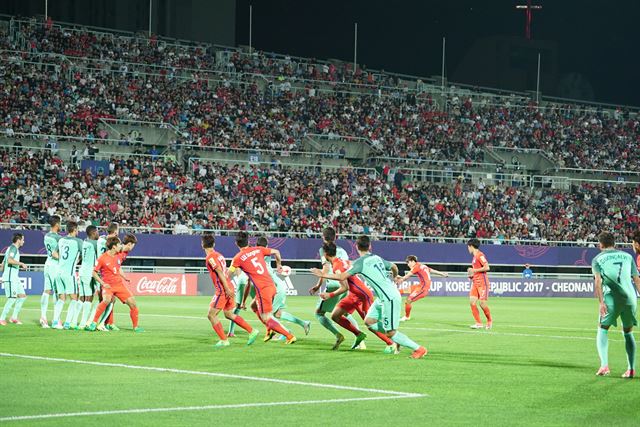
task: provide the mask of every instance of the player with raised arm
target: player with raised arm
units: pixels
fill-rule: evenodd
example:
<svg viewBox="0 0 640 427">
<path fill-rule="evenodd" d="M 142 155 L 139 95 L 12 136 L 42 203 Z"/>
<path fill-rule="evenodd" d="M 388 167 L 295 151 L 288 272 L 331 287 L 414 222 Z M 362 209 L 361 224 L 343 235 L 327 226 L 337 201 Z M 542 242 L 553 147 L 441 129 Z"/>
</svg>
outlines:
<svg viewBox="0 0 640 427">
<path fill-rule="evenodd" d="M 417 257 L 413 255 L 411 255 L 406 258 L 406 263 L 410 270 L 403 276 L 398 276 L 395 281 L 399 284 L 407 280 L 415 274 L 419 280 L 419 285 L 416 289 L 412 289 L 410 295 L 406 298 L 405 305 L 405 315 L 399 321 L 409 321 L 413 303 L 427 296 L 429 292 L 431 284 L 431 273 L 435 274 L 442 277 L 448 277 L 448 273 L 439 271 L 429 267 L 425 264 L 418 262 Z"/>
<path fill-rule="evenodd" d="M 44 237 L 44 244 L 47 255 L 47 258 L 44 267 L 44 289 L 41 298 L 41 312 L 40 325 L 44 328 L 49 328 L 47 317 L 47 313 L 50 297 L 55 287 L 59 277 L 58 266 L 59 257 L 58 248 L 58 242 L 61 237 L 59 233 L 61 225 L 61 218 L 57 215 L 53 215 L 49 217 L 50 231 Z"/>
<path fill-rule="evenodd" d="M 80 285 L 79 290 L 79 295 L 82 309 L 79 327 L 84 328 L 88 325 L 89 317 L 92 310 L 92 304 L 94 295 L 98 290 L 97 282 L 93 277 L 93 271 L 97 262 L 97 241 L 99 234 L 96 226 L 90 225 L 86 228 L 87 236 L 82 245 L 82 263 L 79 270 Z"/>
<path fill-rule="evenodd" d="M 7 249 L 4 255 L 2 280 L 7 300 L 0 316 L 0 325 L 4 326 L 7 325 L 6 317 L 13 306 L 13 313 L 9 321 L 13 324 L 22 325 L 18 317 L 22 307 L 26 299 L 26 294 L 23 286 L 19 278 L 19 271 L 21 267 L 25 271 L 27 267 L 20 259 L 20 254 L 19 249 L 25 244 L 24 235 L 20 233 L 15 233 L 12 238 L 12 243 Z"/>
<path fill-rule="evenodd" d="M 266 256 L 274 255 L 278 271 L 281 269 L 281 259 L 280 252 L 275 249 L 260 247 L 250 247 L 248 234 L 242 230 L 236 237 L 236 244 L 241 251 L 233 258 L 229 272 L 234 275 L 239 269 L 246 273 L 256 292 L 256 297 L 254 301 L 257 313 L 260 319 L 267 327 L 274 331 L 283 335 L 287 338 L 286 344 L 292 344 L 296 342 L 296 337 L 284 328 L 272 314 L 273 308 L 273 302 L 276 292 L 276 287 L 268 271 L 264 258 Z"/>
<path fill-rule="evenodd" d="M 427 354 L 427 350 L 413 341 L 398 330 L 400 316 L 401 296 L 394 282 L 389 276 L 390 271 L 394 280 L 398 272 L 397 266 L 370 252 L 371 246 L 370 238 L 364 235 L 357 238 L 357 248 L 360 256 L 347 271 L 339 274 L 329 274 L 317 269 L 311 270 L 314 275 L 334 280 L 343 281 L 357 274 L 361 275 L 372 289 L 376 297 L 365 318 L 365 324 L 372 330 L 385 333 L 391 340 L 401 346 L 407 347 L 413 350 L 411 357 L 415 359 L 422 358 Z"/>
<path fill-rule="evenodd" d="M 250 286 L 248 277 L 241 269 L 231 280 L 235 287 L 235 298 L 236 306 L 233 313 L 237 315 L 243 310 L 246 309 L 246 298 L 250 295 L 252 299 L 255 298 L 255 290 Z M 231 321 L 227 335 L 229 337 L 235 337 L 235 322 Z"/>
<path fill-rule="evenodd" d="M 614 235 L 608 232 L 604 232 L 599 235 L 599 247 L 601 251 L 592 261 L 592 270 L 595 282 L 595 292 L 599 302 L 600 323 L 597 334 L 597 349 L 601 363 L 596 375 L 605 376 L 611 374 L 608 365 L 608 331 L 611 326 L 617 326 L 617 320 L 619 316 L 622 324 L 628 363 L 628 369 L 621 377 L 626 378 L 633 378 L 635 374 L 635 359 L 636 345 L 632 330 L 637 323 L 636 315 L 637 303 L 636 289 L 640 293 L 640 279 L 637 267 L 632 256 L 624 251 L 616 250 Z"/>
<path fill-rule="evenodd" d="M 272 256 L 265 256 L 265 262 L 270 275 L 276 287 L 276 294 L 273 301 L 273 313 L 276 318 L 296 324 L 302 327 L 306 336 L 310 332 L 310 322 L 300 319 L 290 313 L 283 310 L 286 308 L 286 297 L 287 285 L 272 268 Z M 257 237 L 256 246 L 261 247 L 268 247 L 268 239 L 263 236 Z M 275 334 L 270 328 L 265 335 L 265 342 L 271 340 Z"/>
<path fill-rule="evenodd" d="M 76 266 L 80 257 L 82 249 L 82 240 L 77 237 L 78 233 L 78 224 L 73 221 L 69 221 L 66 226 L 67 234 L 58 241 L 59 263 L 59 285 L 56 289 L 56 293 L 59 298 L 54 307 L 54 314 L 52 327 L 56 329 L 70 329 L 74 327 L 73 321 L 76 311 L 80 309 L 81 305 L 78 300 L 78 285 L 76 277 Z M 66 299 L 69 303 L 65 320 L 64 325 L 61 324 L 61 315 Z"/>
<path fill-rule="evenodd" d="M 216 349 L 231 345 L 224 331 L 222 324 L 218 318 L 218 312 L 223 311 L 225 317 L 236 324 L 249 333 L 248 346 L 254 343 L 259 333 L 257 329 L 252 328 L 242 317 L 233 312 L 235 299 L 234 290 L 228 275 L 226 264 L 224 256 L 214 250 L 215 242 L 215 237 L 211 234 L 204 234 L 201 239 L 201 244 L 206 256 L 205 262 L 214 286 L 215 294 L 212 299 L 208 313 L 208 318 L 211 323 L 212 327 L 220 339 L 215 345 Z"/>
<path fill-rule="evenodd" d="M 139 311 L 134 297 L 124 284 L 124 281 L 129 281 L 121 271 L 121 256 L 118 256 L 122 250 L 122 245 L 119 237 L 109 237 L 106 244 L 107 251 L 99 257 L 93 275 L 94 279 L 100 284 L 103 298 L 98 307 L 92 323 L 85 329 L 89 331 L 95 331 L 97 327 L 97 323 L 109 304 L 114 298 L 118 298 L 123 303 L 129 306 L 130 310 L 130 315 L 134 332 L 142 332 L 145 330 L 138 326 Z"/>
<path fill-rule="evenodd" d="M 341 299 L 334 309 L 331 315 L 333 321 L 354 334 L 356 338 L 351 348 L 352 350 L 358 348 L 362 341 L 366 339 L 366 335 L 356 326 L 347 319 L 346 315 L 351 314 L 356 310 L 363 320 L 374 301 L 374 297 L 372 292 L 358 276 L 354 275 L 345 280 L 339 282 L 340 288 L 329 293 L 324 292 L 319 295 L 324 300 L 332 298 L 348 292 L 347 296 Z M 337 246 L 333 243 L 325 243 L 322 248 L 326 259 L 332 264 L 332 269 L 335 274 L 339 274 L 349 270 L 351 263 L 336 256 L 337 252 Z M 372 330 L 386 345 L 385 353 L 393 353 L 397 351 L 397 346 L 384 334 L 378 331 Z"/>
<path fill-rule="evenodd" d="M 477 238 L 472 238 L 467 243 L 467 247 L 470 254 L 473 255 L 472 266 L 467 269 L 468 277 L 472 279 L 472 286 L 469 294 L 471 311 L 476 323 L 470 327 L 473 329 L 481 329 L 484 327 L 481 320 L 477 306 L 478 301 L 487 320 L 486 329 L 492 329 L 492 316 L 487 302 L 490 289 L 490 285 L 487 272 L 491 270 L 489 264 L 484 254 L 479 250 L 480 242 Z"/>
</svg>

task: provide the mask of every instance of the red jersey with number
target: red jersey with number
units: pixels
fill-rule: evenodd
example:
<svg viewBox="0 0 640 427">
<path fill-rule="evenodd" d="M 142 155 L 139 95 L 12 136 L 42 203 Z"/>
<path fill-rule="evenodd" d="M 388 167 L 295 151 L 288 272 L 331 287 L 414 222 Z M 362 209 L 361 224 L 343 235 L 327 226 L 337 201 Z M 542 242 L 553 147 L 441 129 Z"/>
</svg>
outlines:
<svg viewBox="0 0 640 427">
<path fill-rule="evenodd" d="M 120 273 L 120 269 L 121 263 L 120 258 L 117 254 L 113 256 L 106 252 L 100 256 L 94 269 L 101 276 L 103 281 L 113 288 L 120 287 L 124 287 L 124 283 Z"/>
<path fill-rule="evenodd" d="M 431 269 L 427 265 L 416 262 L 415 266 L 411 269 L 411 273 L 416 275 L 418 277 L 420 284 L 416 291 L 421 292 L 429 291 L 431 284 L 431 279 L 430 275 Z"/>
<path fill-rule="evenodd" d="M 487 266 L 488 262 L 485 256 L 481 251 L 477 251 L 472 260 L 472 268 L 477 269 Z M 489 284 L 487 272 L 477 272 L 473 274 L 472 280 L 474 285 L 481 286 L 488 286 Z"/>
<path fill-rule="evenodd" d="M 262 247 L 244 247 L 233 259 L 231 265 L 236 268 L 239 268 L 246 273 L 251 282 L 258 288 L 261 289 L 267 287 L 275 287 L 274 282 L 269 273 L 264 257 L 272 254 L 272 250 L 270 248 Z"/>
<path fill-rule="evenodd" d="M 357 296 L 361 299 L 371 302 L 374 300 L 373 293 L 357 275 L 352 275 L 347 280 L 349 292 Z M 339 274 L 349 270 L 351 266 L 351 262 L 347 260 L 343 260 L 337 257 L 335 257 L 332 262 L 332 269 L 335 274 Z"/>
<path fill-rule="evenodd" d="M 220 268 L 224 275 L 226 279 L 228 284 L 231 283 L 229 277 L 225 259 L 223 255 L 215 251 L 213 251 L 206 256 L 206 266 L 211 277 L 216 294 L 224 294 L 224 287 L 221 280 L 216 271 L 217 268 Z"/>
</svg>

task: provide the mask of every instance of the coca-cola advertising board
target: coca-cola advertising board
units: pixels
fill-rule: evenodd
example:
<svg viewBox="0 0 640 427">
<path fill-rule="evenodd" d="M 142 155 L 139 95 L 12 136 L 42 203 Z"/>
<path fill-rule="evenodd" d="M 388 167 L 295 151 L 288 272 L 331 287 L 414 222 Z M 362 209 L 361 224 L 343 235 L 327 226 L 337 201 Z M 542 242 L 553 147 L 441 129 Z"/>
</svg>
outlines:
<svg viewBox="0 0 640 427">
<path fill-rule="evenodd" d="M 197 295 L 197 274 L 190 274 L 168 273 L 164 274 L 152 273 L 125 273 L 130 280 L 127 286 L 134 295 L 147 296 L 193 296 Z"/>
</svg>

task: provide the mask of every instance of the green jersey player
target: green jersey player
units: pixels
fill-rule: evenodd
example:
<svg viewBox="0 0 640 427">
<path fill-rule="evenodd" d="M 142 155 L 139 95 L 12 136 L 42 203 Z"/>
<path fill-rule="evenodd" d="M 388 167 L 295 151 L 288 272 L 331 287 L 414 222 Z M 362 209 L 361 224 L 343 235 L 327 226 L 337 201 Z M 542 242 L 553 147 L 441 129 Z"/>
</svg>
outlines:
<svg viewBox="0 0 640 427">
<path fill-rule="evenodd" d="M 10 323 L 20 325 L 23 323 L 17 318 L 26 299 L 26 294 L 22 283 L 19 278 L 19 268 L 26 269 L 26 265 L 20 261 L 20 254 L 19 249 L 24 245 L 24 235 L 20 233 L 15 233 L 12 238 L 12 243 L 7 249 L 4 255 L 2 281 L 7 299 L 0 317 L 0 325 L 4 326 L 7 324 L 6 319 L 12 307 L 14 308 Z"/>
<path fill-rule="evenodd" d="M 275 317 L 298 325 L 302 327 L 306 335 L 308 335 L 310 328 L 310 322 L 300 319 L 288 312 L 284 311 L 286 307 L 286 297 L 287 285 L 283 279 L 276 273 L 272 266 L 272 256 L 265 256 L 264 258 L 268 271 L 276 286 L 276 294 L 273 301 L 273 313 Z M 268 245 L 267 237 L 261 236 L 257 240 L 256 245 L 262 247 L 267 247 Z M 276 333 L 268 328 L 264 341 L 270 341 Z"/>
<path fill-rule="evenodd" d="M 316 307 L 316 318 L 321 325 L 332 333 L 336 337 L 336 341 L 332 350 L 337 350 L 345 338 L 339 331 L 333 322 L 326 315 L 326 313 L 332 313 L 338 302 L 348 294 L 343 293 L 332 298 L 325 300 L 320 298 Z M 335 243 L 336 237 L 336 231 L 333 227 L 328 227 L 323 230 L 323 243 Z M 329 274 L 333 274 L 332 265 L 326 260 L 324 252 L 321 247 L 319 253 L 323 273 Z M 340 282 L 333 280 L 326 280 L 325 289 L 326 293 L 334 292 L 340 288 Z M 342 247 L 337 247 L 336 257 L 347 261 L 349 260 L 347 252 Z M 314 295 L 318 292 L 326 279 L 320 278 L 317 284 L 310 289 L 310 294 Z M 346 317 L 352 324 L 357 325 L 355 320 L 349 313 Z"/>
<path fill-rule="evenodd" d="M 56 329 L 71 329 L 74 318 L 77 320 L 76 312 L 78 303 L 78 284 L 76 278 L 76 266 L 81 254 L 83 241 L 77 237 L 78 233 L 78 224 L 73 221 L 69 221 L 66 227 L 68 235 L 58 240 L 59 264 L 59 285 L 56 289 L 58 298 L 54 307 L 54 314 L 52 327 Z M 64 325 L 61 325 L 60 319 L 65 302 L 68 297 L 70 301 Z"/>
<path fill-rule="evenodd" d="M 241 310 L 246 309 L 246 298 L 250 295 L 252 299 L 255 298 L 255 291 L 254 287 L 249 285 L 249 281 L 248 276 L 243 272 L 241 271 L 231 279 L 235 288 L 235 297 L 236 307 L 234 310 L 234 314 L 239 314 Z M 231 320 L 227 337 L 235 337 L 234 331 L 235 330 L 236 323 Z"/>
<path fill-rule="evenodd" d="M 596 375 L 603 376 L 610 374 L 608 363 L 608 331 L 611 326 L 617 326 L 617 320 L 619 316 L 622 323 L 629 369 L 621 377 L 626 378 L 633 378 L 635 374 L 635 357 L 636 345 L 632 330 L 633 326 L 637 325 L 636 313 L 637 303 L 636 288 L 640 293 L 640 278 L 633 257 L 628 253 L 615 249 L 615 240 L 613 234 L 604 231 L 599 237 L 599 247 L 601 251 L 592 261 L 592 269 L 595 280 L 595 292 L 599 301 L 600 323 L 597 334 L 597 348 L 601 363 Z"/>
<path fill-rule="evenodd" d="M 87 327 L 92 307 L 91 307 L 94 295 L 98 289 L 97 283 L 93 277 L 93 271 L 97 261 L 97 247 L 98 231 L 95 226 L 91 225 L 86 228 L 87 237 L 84 241 L 82 247 L 82 263 L 79 270 L 80 285 L 79 288 L 79 294 L 82 310 L 82 315 L 79 327 L 82 328 Z"/>
<path fill-rule="evenodd" d="M 47 317 L 47 312 L 49 303 L 50 295 L 55 292 L 58 279 L 58 242 L 61 237 L 59 234 L 61 219 L 59 215 L 53 215 L 49 218 L 50 232 L 45 235 L 44 240 L 44 244 L 47 255 L 47 258 L 44 267 L 44 290 L 41 299 L 41 312 L 40 325 L 44 328 L 49 328 Z"/>
<path fill-rule="evenodd" d="M 354 262 L 349 270 L 340 274 L 329 274 L 317 269 L 311 269 L 314 275 L 328 279 L 343 281 L 356 274 L 361 275 L 372 289 L 376 297 L 365 318 L 365 323 L 371 330 L 382 332 L 398 345 L 407 347 L 413 350 L 411 357 L 416 359 L 424 357 L 427 352 L 425 348 L 417 344 L 398 330 L 400 318 L 401 296 L 389 273 L 395 278 L 398 272 L 397 266 L 370 252 L 371 243 L 369 236 L 360 236 L 357 240 L 357 247 L 360 257 Z"/>
</svg>

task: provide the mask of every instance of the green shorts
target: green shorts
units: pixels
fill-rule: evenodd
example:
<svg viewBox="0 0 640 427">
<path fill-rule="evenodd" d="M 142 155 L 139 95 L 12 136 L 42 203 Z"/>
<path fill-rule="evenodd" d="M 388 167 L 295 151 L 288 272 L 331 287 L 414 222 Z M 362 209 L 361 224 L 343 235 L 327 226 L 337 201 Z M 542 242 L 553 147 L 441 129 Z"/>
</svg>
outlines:
<svg viewBox="0 0 640 427">
<path fill-rule="evenodd" d="M 61 294 L 78 294 L 78 285 L 75 274 L 71 275 L 65 274 L 60 274 L 59 278 L 57 282 L 56 293 L 60 295 Z"/>
<path fill-rule="evenodd" d="M 365 316 L 368 318 L 376 319 L 385 331 L 397 330 L 400 322 L 401 298 L 397 298 L 386 301 L 376 298 Z"/>
<path fill-rule="evenodd" d="M 249 284 L 242 284 L 236 286 L 235 295 L 235 301 L 237 305 L 238 305 L 242 304 L 242 300 L 246 287 L 246 286 L 250 286 L 249 298 L 253 299 L 254 297 L 255 299 L 255 288 Z"/>
<path fill-rule="evenodd" d="M 273 303 L 273 307 L 272 312 L 275 313 L 279 310 L 286 308 L 286 294 L 287 286 L 285 282 L 279 277 L 274 275 L 272 277 L 275 283 L 276 287 L 276 293 L 274 297 Z"/>
<path fill-rule="evenodd" d="M 15 298 L 19 295 L 25 294 L 24 286 L 20 280 L 16 276 L 11 281 L 3 282 L 2 284 L 4 288 L 6 298 Z"/>
<path fill-rule="evenodd" d="M 93 277 L 80 277 L 79 294 L 80 297 L 89 297 L 94 295 L 98 287 L 98 284 Z"/>
<path fill-rule="evenodd" d="M 327 313 L 331 313 L 334 309 L 340 300 L 347 296 L 348 292 L 342 294 L 326 300 L 320 298 L 316 306 L 316 311 Z M 325 292 L 332 292 L 340 288 L 338 281 L 328 280 L 327 279 L 326 284 Z"/>
<path fill-rule="evenodd" d="M 629 328 L 633 326 L 637 326 L 638 324 L 636 316 L 637 305 L 636 303 L 629 305 L 616 303 L 610 295 L 605 295 L 604 300 L 607 307 L 607 315 L 600 318 L 600 324 L 604 326 L 617 326 L 617 320 L 619 316 L 621 320 L 623 328 Z"/>
<path fill-rule="evenodd" d="M 57 266 L 45 265 L 44 268 L 44 291 L 52 291 L 56 289 L 56 281 L 59 280 L 59 272 Z"/>
</svg>

